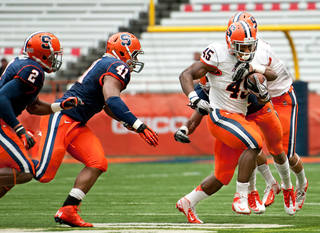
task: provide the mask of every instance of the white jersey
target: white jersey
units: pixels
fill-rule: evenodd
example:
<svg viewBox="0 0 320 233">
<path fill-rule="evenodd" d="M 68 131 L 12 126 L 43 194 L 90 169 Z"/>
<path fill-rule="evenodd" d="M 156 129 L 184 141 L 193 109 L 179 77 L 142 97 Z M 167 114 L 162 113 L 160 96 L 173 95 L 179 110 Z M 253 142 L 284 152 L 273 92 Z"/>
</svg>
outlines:
<svg viewBox="0 0 320 233">
<path fill-rule="evenodd" d="M 247 104 L 248 91 L 244 87 L 244 81 L 239 82 L 237 83 L 232 81 L 232 74 L 234 73 L 237 60 L 234 56 L 229 53 L 227 46 L 219 43 L 212 43 L 205 49 L 200 60 L 204 63 L 217 69 L 217 73 L 210 73 L 210 72 L 206 74 L 210 83 L 209 99 L 211 106 L 215 109 L 221 109 L 231 113 L 237 113 L 246 115 L 248 103 Z"/>
<path fill-rule="evenodd" d="M 259 38 L 257 49 L 253 60 L 251 63 L 263 65 L 265 65 L 269 67 L 275 72 L 276 72 L 278 76 L 276 80 L 267 82 L 269 95 L 271 96 L 271 98 L 280 96 L 289 90 L 293 82 L 288 70 L 284 64 L 281 60 L 277 58 L 273 50 L 269 44 L 264 41 L 260 39 Z"/>
</svg>

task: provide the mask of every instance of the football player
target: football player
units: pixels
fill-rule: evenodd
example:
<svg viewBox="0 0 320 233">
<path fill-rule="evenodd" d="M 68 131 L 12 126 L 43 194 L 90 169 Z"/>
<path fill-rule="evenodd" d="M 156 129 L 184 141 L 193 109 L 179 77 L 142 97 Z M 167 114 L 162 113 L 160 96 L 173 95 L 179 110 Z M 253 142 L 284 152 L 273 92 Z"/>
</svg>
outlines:
<svg viewBox="0 0 320 233">
<path fill-rule="evenodd" d="M 272 174 L 267 163 L 267 159 L 265 154 L 261 151 L 257 159 L 257 169 L 254 170 L 250 180 L 248 199 L 249 206 L 254 213 L 260 214 L 265 212 L 265 206 L 271 205 L 274 201 L 274 194 L 280 193 L 280 187 L 278 183 Z M 279 124 L 279 120 L 270 102 L 265 105 L 259 104 L 257 97 L 253 94 L 249 94 L 248 99 L 249 104 L 246 119 L 250 122 L 252 126 L 256 131 L 260 132 L 260 129 L 256 127 L 262 115 L 266 114 L 265 118 L 270 125 L 273 121 Z M 201 121 L 204 116 L 194 111 L 191 117 L 177 131 L 174 136 L 175 140 L 182 143 L 190 143 L 189 137 L 186 135 L 192 134 Z M 274 192 L 272 197 L 266 200 L 261 201 L 255 184 L 256 182 L 256 175 L 257 170 L 261 173 L 267 184 L 271 186 L 273 185 L 277 187 Z M 200 83 L 196 86 L 195 90 L 200 98 L 209 102 L 208 95 L 210 88 L 210 84 L 208 81 L 206 75 L 200 79 Z M 273 125 L 275 131 L 272 133 L 276 134 L 279 130 Z M 271 195 L 271 192 L 268 194 Z"/>
<path fill-rule="evenodd" d="M 198 187 L 188 195 L 188 199 L 184 197 L 177 202 L 176 207 L 187 216 L 189 222 L 194 223 L 203 223 L 197 216 L 194 207 L 200 201 L 218 191 L 223 185 L 227 185 L 230 181 L 237 165 L 239 165 L 237 181 L 237 189 L 232 206 L 237 213 L 246 214 L 250 214 L 250 210 L 248 206 L 248 192 L 249 182 L 252 172 L 255 168 L 258 155 L 262 148 L 263 144 L 261 136 L 251 126 L 249 122 L 244 118 L 247 111 L 247 97 L 249 93 L 243 80 L 235 82 L 232 76 L 239 62 L 249 63 L 253 59 L 256 48 L 256 32 L 250 25 L 245 22 L 235 22 L 226 30 L 226 44 L 212 43 L 204 50 L 200 61 L 194 63 L 183 71 L 179 78 L 183 91 L 188 97 L 191 104 L 200 115 L 208 115 L 207 122 L 210 133 L 216 138 L 214 145 L 215 163 L 215 172 L 204 179 Z M 193 80 L 202 78 L 205 74 L 210 81 L 209 102 L 199 98 L 193 87 Z M 250 67 L 251 71 L 263 73 L 268 80 L 273 80 L 278 77 L 270 68 L 252 64 Z M 261 88 L 260 96 L 262 101 L 269 102 L 268 94 L 265 88 Z"/>
<path fill-rule="evenodd" d="M 55 176 L 67 150 L 71 156 L 86 165 L 76 178 L 74 185 L 62 206 L 55 214 L 55 221 L 75 227 L 93 227 L 93 224 L 84 221 L 77 213 L 80 204 L 82 200 L 89 191 L 101 174 L 107 170 L 108 164 L 105 153 L 99 140 L 93 133 L 86 124 L 88 120 L 103 109 L 111 117 L 123 123 L 127 128 L 135 131 L 150 145 L 156 147 L 158 144 L 158 135 L 134 115 L 120 97 L 120 93 L 128 87 L 132 71 L 139 73 L 142 69 L 145 63 L 138 61 L 138 55 L 143 53 L 139 40 L 133 34 L 126 32 L 120 32 L 113 35 L 108 39 L 106 47 L 106 53 L 89 67 L 80 78 L 63 96 L 58 102 L 63 101 L 71 96 L 76 95 L 83 99 L 84 105 L 78 107 L 67 111 L 63 111 L 47 116 L 42 117 L 40 124 L 40 129 L 42 133 L 39 149 L 39 156 L 41 159 L 36 169 L 36 179 L 44 183 L 50 182 Z"/>
<path fill-rule="evenodd" d="M 10 61 L 0 79 L 0 120 L 1 124 L 0 135 L 0 153 L 1 157 L 0 164 L 0 198 L 6 194 L 14 185 L 29 182 L 35 174 L 35 169 L 34 164 L 27 154 L 27 150 L 33 147 L 36 142 L 32 131 L 24 128 L 17 118 L 25 109 L 31 114 L 43 115 L 70 108 L 76 106 L 80 103 L 80 99 L 71 96 L 60 102 L 50 104 L 39 100 L 38 95 L 43 85 L 45 78 L 45 72 L 49 73 L 58 71 L 62 62 L 60 43 L 56 36 L 47 32 L 35 32 L 28 36 L 24 44 L 23 51 L 23 55 L 17 57 Z"/>
<path fill-rule="evenodd" d="M 308 185 L 308 181 L 305 175 L 304 168 L 299 156 L 295 153 L 296 131 L 297 127 L 298 105 L 296 95 L 292 85 L 293 81 L 287 68 L 281 60 L 277 58 L 271 46 L 263 40 L 258 39 L 258 50 L 264 51 L 265 55 L 255 57 L 254 62 L 268 66 L 278 74 L 278 78 L 273 81 L 267 81 L 268 89 L 274 108 L 278 114 L 283 130 L 283 138 L 282 140 L 284 152 L 285 152 L 289 161 L 290 167 L 296 177 L 295 205 L 296 211 L 299 211 L 303 206 L 306 196 Z M 257 22 L 253 16 L 245 12 L 239 12 L 230 18 L 229 25 L 233 22 L 241 20 L 251 24 L 258 31 Z M 272 188 L 268 185 L 266 189 L 267 193 Z"/>
</svg>

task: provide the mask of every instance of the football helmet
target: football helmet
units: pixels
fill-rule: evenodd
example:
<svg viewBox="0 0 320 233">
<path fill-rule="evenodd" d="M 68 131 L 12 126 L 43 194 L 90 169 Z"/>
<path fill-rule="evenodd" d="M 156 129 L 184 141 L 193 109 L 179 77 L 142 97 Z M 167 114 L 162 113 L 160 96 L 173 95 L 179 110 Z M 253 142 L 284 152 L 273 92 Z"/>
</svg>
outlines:
<svg viewBox="0 0 320 233">
<path fill-rule="evenodd" d="M 241 62 L 249 62 L 253 59 L 257 46 L 256 32 L 253 27 L 249 26 L 247 22 L 241 21 L 238 22 L 232 23 L 226 32 L 226 42 L 228 47 L 229 53 L 233 55 Z"/>
<path fill-rule="evenodd" d="M 245 21 L 246 22 L 255 29 L 255 30 L 257 34 L 258 26 L 257 28 L 257 23 L 254 17 L 250 14 L 246 12 L 239 12 L 235 14 L 229 19 L 228 26 L 229 28 L 231 24 L 235 22 L 241 21 Z"/>
<path fill-rule="evenodd" d="M 126 32 L 120 32 L 113 35 L 108 39 L 106 47 L 106 53 L 111 54 L 117 58 L 118 59 L 126 63 L 129 67 L 131 72 L 133 71 L 139 73 L 143 68 L 145 63 L 138 61 L 137 55 L 141 54 L 145 54 L 144 53 L 141 48 L 140 42 L 139 41 L 133 34 Z"/>
<path fill-rule="evenodd" d="M 23 49 L 23 53 L 39 63 L 44 69 L 48 73 L 55 72 L 59 70 L 61 66 L 62 62 L 62 48 L 60 47 L 60 43 L 57 37 L 50 33 L 46 32 L 39 31 L 29 35 L 25 41 Z"/>
</svg>

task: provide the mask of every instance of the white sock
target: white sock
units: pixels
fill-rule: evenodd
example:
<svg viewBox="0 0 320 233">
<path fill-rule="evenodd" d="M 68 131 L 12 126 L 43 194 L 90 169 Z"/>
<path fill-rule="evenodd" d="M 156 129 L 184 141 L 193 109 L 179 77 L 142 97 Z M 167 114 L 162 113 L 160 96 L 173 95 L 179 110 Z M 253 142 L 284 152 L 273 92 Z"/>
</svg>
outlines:
<svg viewBox="0 0 320 233">
<path fill-rule="evenodd" d="M 193 207 L 197 205 L 198 203 L 199 202 L 208 197 L 210 196 L 208 195 L 202 190 L 201 185 L 200 185 L 191 192 L 184 197 L 187 198 L 190 202 L 190 206 Z"/>
<path fill-rule="evenodd" d="M 82 200 L 85 196 L 86 195 L 82 190 L 75 188 L 74 188 L 70 191 L 69 195 L 79 200 Z"/>
<path fill-rule="evenodd" d="M 256 181 L 257 167 L 253 170 L 253 171 L 250 178 L 249 183 L 248 189 L 248 193 L 252 193 L 250 192 L 255 191 L 257 190 L 256 187 Z"/>
<path fill-rule="evenodd" d="M 285 190 L 286 189 L 292 188 L 292 185 L 290 177 L 290 172 L 289 165 L 287 157 L 285 163 L 281 164 L 281 165 L 275 162 L 274 163 L 275 166 L 277 170 L 282 181 L 282 186 Z"/>
<path fill-rule="evenodd" d="M 248 193 L 248 190 L 249 182 L 247 183 L 241 183 L 237 181 L 236 184 L 237 184 L 236 188 L 236 192 L 243 195 L 247 197 Z"/>
<path fill-rule="evenodd" d="M 270 186 L 276 183 L 276 181 L 272 174 L 270 169 L 268 165 L 267 164 L 263 164 L 258 166 L 258 170 L 261 175 L 265 181 L 268 187 L 269 186 Z"/>
<path fill-rule="evenodd" d="M 307 183 L 307 178 L 306 180 L 304 169 L 302 169 L 301 172 L 297 173 L 294 173 L 296 177 L 296 183 L 297 187 L 302 188 L 300 187 L 304 187 Z"/>
</svg>

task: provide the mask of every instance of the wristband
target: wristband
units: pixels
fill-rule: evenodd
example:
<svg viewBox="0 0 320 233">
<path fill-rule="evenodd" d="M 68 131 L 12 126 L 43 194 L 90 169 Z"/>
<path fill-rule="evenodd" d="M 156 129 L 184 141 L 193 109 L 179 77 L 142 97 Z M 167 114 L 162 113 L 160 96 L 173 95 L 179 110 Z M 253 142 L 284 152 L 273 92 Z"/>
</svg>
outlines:
<svg viewBox="0 0 320 233">
<path fill-rule="evenodd" d="M 180 130 L 184 130 L 186 133 L 184 134 L 188 135 L 189 131 L 187 127 L 188 126 L 182 126 L 181 125 Z"/>
<path fill-rule="evenodd" d="M 258 72 L 259 73 L 264 74 L 266 69 L 266 67 L 262 65 L 256 64 L 251 64 L 252 67 L 254 71 Z"/>
<path fill-rule="evenodd" d="M 51 109 L 54 113 L 60 111 L 64 109 L 62 107 L 61 109 L 60 103 L 52 103 L 51 105 Z"/>
<path fill-rule="evenodd" d="M 193 91 L 189 93 L 188 96 L 189 99 L 192 104 L 193 104 L 196 99 L 199 98 L 196 92 L 194 91 Z"/>
<path fill-rule="evenodd" d="M 134 123 L 132 127 L 137 130 L 143 123 L 141 120 L 137 119 Z"/>
</svg>

